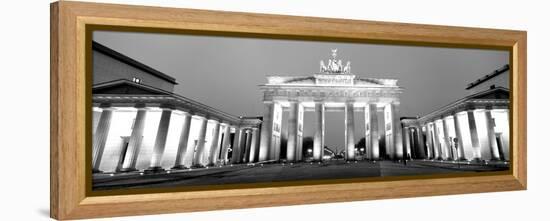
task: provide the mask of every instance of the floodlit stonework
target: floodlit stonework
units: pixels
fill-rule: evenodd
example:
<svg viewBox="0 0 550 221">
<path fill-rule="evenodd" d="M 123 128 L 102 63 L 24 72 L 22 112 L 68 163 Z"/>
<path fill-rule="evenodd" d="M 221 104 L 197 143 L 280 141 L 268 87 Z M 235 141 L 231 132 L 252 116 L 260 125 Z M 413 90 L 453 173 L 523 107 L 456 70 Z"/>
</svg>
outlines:
<svg viewBox="0 0 550 221">
<path fill-rule="evenodd" d="M 92 167 L 94 172 L 129 172 L 134 171 L 157 172 L 173 168 L 178 169 L 253 161 L 257 161 L 259 129 L 261 125 L 261 119 L 254 117 L 235 116 L 201 103 L 173 93 L 172 90 L 177 83 L 174 79 L 113 50 L 94 42 L 94 85 L 92 91 L 93 106 L 92 127 L 94 132 L 93 141 Z"/>
<path fill-rule="evenodd" d="M 355 126 L 354 115 L 358 112 L 365 113 L 365 136 L 369 141 L 367 147 L 368 159 L 379 159 L 378 133 L 380 128 L 384 132 L 390 158 L 402 158 L 403 153 L 399 109 L 399 95 L 403 91 L 397 84 L 396 79 L 359 78 L 351 72 L 351 62 L 347 62 L 346 66 L 342 66 L 342 61 L 337 59 L 337 50 L 332 50 L 332 59 L 329 59 L 326 66 L 324 61 L 320 61 L 320 72 L 307 76 L 268 76 L 266 84 L 260 86 L 263 95 L 264 110 L 260 148 L 260 161 L 273 160 L 279 160 L 280 144 L 280 132 L 281 124 L 285 123 L 289 124 L 287 151 L 287 161 L 294 161 L 301 160 L 293 152 L 301 153 L 302 146 L 297 140 L 301 139 L 303 126 L 303 112 L 313 112 L 316 118 L 313 155 L 316 161 L 322 161 L 325 132 L 324 120 L 326 111 L 345 111 L 344 123 L 346 136 L 345 149 L 347 160 L 355 160 L 355 143 L 354 130 Z M 378 128 L 377 112 L 383 112 L 385 117 L 383 119 L 385 127 Z M 288 122 L 281 122 L 282 111 L 289 111 L 290 117 Z"/>
<path fill-rule="evenodd" d="M 262 116 L 237 116 L 174 93 L 175 79 L 95 42 L 93 46 L 94 84 L 92 90 L 93 107 L 92 126 L 93 133 L 92 166 L 94 173 L 128 173 L 133 172 L 146 174 L 185 169 L 189 171 L 199 168 L 244 166 L 280 162 L 284 163 L 304 162 L 304 115 L 313 114 L 313 148 L 307 150 L 313 161 L 308 163 L 322 165 L 324 160 L 334 158 L 339 154 L 325 147 L 325 112 L 344 112 L 346 116 L 342 120 L 345 136 L 344 157 L 347 163 L 361 159 L 366 159 L 373 163 L 381 159 L 411 159 L 434 160 L 505 161 L 509 160 L 508 106 L 509 102 L 507 84 L 502 74 L 509 70 L 504 67 L 468 85 L 471 95 L 421 117 L 401 117 L 400 112 L 400 95 L 403 91 L 396 79 L 363 78 L 353 73 L 350 61 L 343 63 L 337 56 L 337 50 L 333 49 L 329 61 L 320 61 L 319 72 L 298 76 L 268 76 L 266 83 L 259 86 L 264 106 Z M 365 127 L 365 150 L 358 152 L 356 145 L 362 137 L 355 137 L 355 126 Z M 281 156 L 282 128 L 287 123 L 286 156 Z M 364 122 L 356 122 L 358 112 L 364 115 Z M 288 119 L 283 121 L 283 112 L 288 112 Z"/>
<path fill-rule="evenodd" d="M 416 159 L 450 160 L 459 161 L 509 161 L 509 99 L 508 79 L 509 65 L 505 66 L 469 84 L 466 89 L 470 91 L 470 95 L 445 106 L 422 117 L 410 117 L 402 118 L 405 144 L 408 157 Z"/>
</svg>

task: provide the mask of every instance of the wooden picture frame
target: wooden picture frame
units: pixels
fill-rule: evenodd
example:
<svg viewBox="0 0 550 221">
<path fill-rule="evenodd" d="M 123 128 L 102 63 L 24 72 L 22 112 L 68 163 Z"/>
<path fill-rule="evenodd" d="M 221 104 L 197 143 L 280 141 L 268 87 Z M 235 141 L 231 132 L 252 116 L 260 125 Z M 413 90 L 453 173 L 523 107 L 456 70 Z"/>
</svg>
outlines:
<svg viewBox="0 0 550 221">
<path fill-rule="evenodd" d="M 152 7 L 72 2 L 56 2 L 51 4 L 51 135 L 50 147 L 51 179 L 51 217 L 58 219 L 70 219 L 182 212 L 301 204 L 456 194 L 520 190 L 527 189 L 527 135 L 526 131 L 527 79 L 526 67 L 527 33 L 523 31 L 457 27 L 305 17 Z M 90 76 L 86 74 L 86 60 L 87 28 L 94 25 L 133 28 L 137 30 L 148 29 L 157 32 L 196 32 L 223 33 L 223 35 L 320 39 L 324 40 L 464 48 L 494 48 L 508 50 L 510 54 L 511 105 L 510 112 L 511 149 L 510 154 L 511 170 L 507 173 L 498 173 L 481 176 L 447 176 L 417 179 L 374 179 L 367 181 L 350 180 L 318 183 L 302 182 L 280 185 L 249 185 L 218 189 L 196 189 L 188 191 L 164 192 L 107 196 L 92 196 L 88 190 L 89 180 L 86 170 L 90 155 L 86 154 L 91 142 L 91 131 L 85 126 L 89 124 L 90 90 Z"/>
</svg>

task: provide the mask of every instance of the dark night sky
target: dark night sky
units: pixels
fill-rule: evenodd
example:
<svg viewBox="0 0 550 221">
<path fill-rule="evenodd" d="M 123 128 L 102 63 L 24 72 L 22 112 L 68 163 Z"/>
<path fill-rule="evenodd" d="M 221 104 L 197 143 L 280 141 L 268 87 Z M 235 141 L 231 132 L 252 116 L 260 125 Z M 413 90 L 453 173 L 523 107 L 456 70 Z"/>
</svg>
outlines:
<svg viewBox="0 0 550 221">
<path fill-rule="evenodd" d="M 263 113 L 262 98 L 258 85 L 266 83 L 266 75 L 311 75 L 319 70 L 319 60 L 327 60 L 330 56 L 330 49 L 338 48 L 338 58 L 344 62 L 351 61 L 352 72 L 359 77 L 390 78 L 398 79 L 398 83 L 404 90 L 400 97 L 401 101 L 400 111 L 402 116 L 421 116 L 462 97 L 468 94 L 465 88 L 467 84 L 508 63 L 509 56 L 507 51 L 404 46 L 283 40 L 219 37 L 194 36 L 162 34 L 109 32 L 94 32 L 94 40 L 173 77 L 177 79 L 176 93 L 235 115 L 246 116 L 259 116 Z M 328 146 L 342 148 L 344 141 L 343 113 L 326 113 L 326 142 Z M 363 137 L 362 114 L 358 113 L 356 117 L 356 140 Z M 313 121 L 313 116 L 308 111 L 305 115 L 305 136 L 312 136 L 313 132 L 307 125 Z"/>
</svg>

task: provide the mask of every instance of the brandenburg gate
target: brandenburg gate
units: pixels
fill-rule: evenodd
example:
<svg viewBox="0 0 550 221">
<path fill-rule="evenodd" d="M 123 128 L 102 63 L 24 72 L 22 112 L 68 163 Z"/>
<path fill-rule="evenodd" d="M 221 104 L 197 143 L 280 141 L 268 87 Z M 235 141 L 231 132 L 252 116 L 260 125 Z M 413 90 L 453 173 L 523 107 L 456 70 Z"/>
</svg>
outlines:
<svg viewBox="0 0 550 221">
<path fill-rule="evenodd" d="M 399 111 L 399 95 L 402 91 L 395 79 L 360 78 L 351 72 L 351 62 L 347 62 L 345 66 L 337 58 L 337 50 L 334 49 L 328 63 L 320 62 L 320 71 L 312 76 L 268 76 L 266 84 L 259 86 L 263 93 L 264 110 L 259 153 L 259 161 L 279 160 L 281 140 L 282 117 L 283 111 L 289 111 L 288 126 L 287 161 L 301 161 L 302 155 L 303 119 L 305 112 L 313 112 L 315 116 L 313 156 L 315 161 L 322 161 L 325 143 L 325 111 L 345 111 L 344 123 L 346 160 L 355 160 L 355 139 L 354 135 L 355 123 L 354 116 L 356 112 L 363 112 L 365 116 L 366 159 L 379 160 L 380 154 L 378 136 L 384 134 L 386 152 L 391 159 L 402 158 L 403 154 L 402 135 Z M 379 128 L 378 112 L 383 113 L 383 127 Z"/>
</svg>

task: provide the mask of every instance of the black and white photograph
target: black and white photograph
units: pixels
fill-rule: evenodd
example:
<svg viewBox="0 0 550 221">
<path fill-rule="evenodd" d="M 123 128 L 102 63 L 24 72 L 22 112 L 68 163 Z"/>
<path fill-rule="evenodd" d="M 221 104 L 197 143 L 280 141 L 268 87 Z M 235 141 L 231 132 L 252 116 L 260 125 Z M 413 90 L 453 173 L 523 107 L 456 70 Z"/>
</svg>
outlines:
<svg viewBox="0 0 550 221">
<path fill-rule="evenodd" d="M 354 42 L 346 42 L 248 37 L 95 30 L 91 39 L 92 71 L 92 159 L 90 167 L 92 175 L 92 190 L 117 190 L 327 180 L 359 178 L 384 178 L 482 174 L 510 170 L 510 55 L 508 50 L 441 47 Z"/>
</svg>

